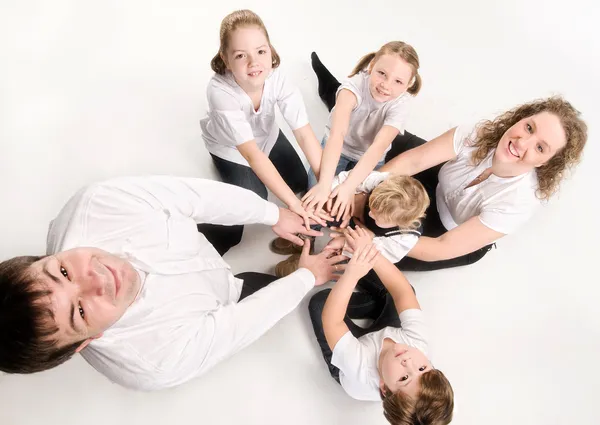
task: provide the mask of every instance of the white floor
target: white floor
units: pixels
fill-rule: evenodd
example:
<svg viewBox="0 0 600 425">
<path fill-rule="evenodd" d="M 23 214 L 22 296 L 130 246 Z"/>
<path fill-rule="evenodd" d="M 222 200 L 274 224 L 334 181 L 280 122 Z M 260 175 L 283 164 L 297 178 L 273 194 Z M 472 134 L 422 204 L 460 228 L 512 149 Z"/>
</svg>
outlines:
<svg viewBox="0 0 600 425">
<path fill-rule="evenodd" d="M 360 56 L 395 38 L 411 43 L 420 54 L 424 87 L 417 98 L 408 129 L 428 139 L 465 120 L 496 113 L 531 99 L 560 92 L 584 113 L 590 127 L 590 142 L 581 165 L 556 198 L 517 234 L 505 238 L 483 261 L 467 268 L 409 275 L 430 322 L 433 362 L 449 376 L 456 394 L 455 424 L 597 424 L 598 360 L 600 341 L 599 289 L 596 271 L 599 206 L 593 195 L 597 194 L 599 150 L 597 142 L 600 61 L 598 53 L 600 11 L 596 1 L 505 0 L 496 4 L 472 0 L 434 1 L 320 2 L 233 1 L 207 2 L 186 0 L 154 1 L 0 0 L 0 197 L 2 205 L 0 260 L 19 254 L 43 253 L 47 224 L 73 192 L 87 183 L 117 175 L 154 173 L 210 177 L 216 176 L 201 140 L 198 122 L 206 110 L 205 87 L 211 75 L 209 61 L 217 50 L 219 22 L 234 8 L 250 7 L 263 17 L 288 75 L 301 88 L 316 135 L 321 137 L 328 114 L 316 94 L 316 81 L 310 68 L 309 53 L 315 49 L 338 77 L 346 76 Z M 147 424 L 385 424 L 380 404 L 354 401 L 329 377 L 312 334 L 305 302 L 253 345 L 202 378 L 176 389 L 150 394 L 127 391 L 109 383 L 78 357 L 55 370 L 31 376 L 0 376 L 0 425 L 54 424 L 119 425 Z M 267 271 L 282 258 L 269 252 L 266 244 L 273 237 L 268 228 L 253 226 L 245 234 L 243 243 L 226 256 L 235 271 Z"/>
</svg>

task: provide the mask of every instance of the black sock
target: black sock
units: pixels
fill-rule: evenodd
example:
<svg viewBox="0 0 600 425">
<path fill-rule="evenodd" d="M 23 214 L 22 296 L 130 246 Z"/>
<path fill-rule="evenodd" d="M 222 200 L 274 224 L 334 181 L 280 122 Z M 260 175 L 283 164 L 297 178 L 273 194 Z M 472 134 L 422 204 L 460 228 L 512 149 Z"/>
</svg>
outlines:
<svg viewBox="0 0 600 425">
<path fill-rule="evenodd" d="M 318 79 L 318 92 L 320 97 L 330 111 L 332 110 L 335 104 L 337 89 L 341 84 L 322 63 L 315 52 L 311 52 L 311 57 L 312 67 Z"/>
</svg>

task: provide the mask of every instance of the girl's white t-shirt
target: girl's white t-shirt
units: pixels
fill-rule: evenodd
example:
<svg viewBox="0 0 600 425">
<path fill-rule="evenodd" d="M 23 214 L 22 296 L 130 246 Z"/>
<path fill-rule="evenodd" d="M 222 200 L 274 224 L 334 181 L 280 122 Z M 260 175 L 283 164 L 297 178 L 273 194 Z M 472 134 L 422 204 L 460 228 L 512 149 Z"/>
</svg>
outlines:
<svg viewBox="0 0 600 425">
<path fill-rule="evenodd" d="M 342 154 L 357 161 L 361 158 L 374 141 L 375 137 L 384 125 L 388 125 L 397 128 L 403 135 L 410 106 L 414 97 L 406 92 L 395 99 L 385 102 L 378 102 L 372 98 L 369 88 L 369 74 L 364 70 L 354 76 L 343 81 L 337 92 L 344 89 L 351 91 L 356 96 L 357 104 L 351 113 L 349 126 L 343 143 Z M 325 131 L 325 137 L 329 138 L 332 123 L 333 109 Z M 385 159 L 385 154 L 390 149 L 390 145 L 380 160 Z"/>
<path fill-rule="evenodd" d="M 504 234 L 510 234 L 530 218 L 542 202 L 535 196 L 538 189 L 538 182 L 535 170 L 515 177 L 505 178 L 492 174 L 484 181 L 476 185 L 466 188 L 469 184 L 485 170 L 491 167 L 495 149 L 491 150 L 485 159 L 478 165 L 473 165 L 471 158 L 473 153 L 477 148 L 472 145 L 476 139 L 479 123 L 471 123 L 456 127 L 453 141 L 456 158 L 446 163 L 441 169 L 438 176 L 439 182 L 436 191 L 437 208 L 442 222 L 446 229 L 450 230 L 477 215 L 483 224 L 491 229 Z"/>
<path fill-rule="evenodd" d="M 237 84 L 231 72 L 227 71 L 225 75 L 214 74 L 207 87 L 208 110 L 207 116 L 200 121 L 202 136 L 208 151 L 218 157 L 241 165 L 250 166 L 238 150 L 237 146 L 254 139 L 259 148 L 268 156 L 278 137 L 279 129 L 275 119 L 275 105 L 279 107 L 284 119 L 292 130 L 296 130 L 308 124 L 308 118 L 300 91 L 286 79 L 280 70 L 276 68 L 270 74 L 265 81 L 259 110 L 255 110 L 252 101 L 246 92 Z"/>
</svg>

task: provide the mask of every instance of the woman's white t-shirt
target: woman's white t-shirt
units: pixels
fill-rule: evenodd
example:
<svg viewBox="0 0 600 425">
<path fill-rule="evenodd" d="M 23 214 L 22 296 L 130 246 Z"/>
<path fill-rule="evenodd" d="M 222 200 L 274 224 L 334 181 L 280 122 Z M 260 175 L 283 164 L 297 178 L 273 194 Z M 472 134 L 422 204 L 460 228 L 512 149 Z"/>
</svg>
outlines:
<svg viewBox="0 0 600 425">
<path fill-rule="evenodd" d="M 308 119 L 303 100 L 299 90 L 287 80 L 277 67 L 271 73 L 265 81 L 259 110 L 255 110 L 251 99 L 245 91 L 237 84 L 231 72 L 227 71 L 225 75 L 214 74 L 207 87 L 208 109 L 207 116 L 200 121 L 202 136 L 208 151 L 212 154 L 220 158 L 243 165 L 250 166 L 238 150 L 237 146 L 254 139 L 259 149 L 268 155 L 276 142 L 279 132 L 279 128 L 275 121 L 275 104 L 279 107 L 283 117 L 292 130 L 296 130 L 308 124 Z"/>
<path fill-rule="evenodd" d="M 377 102 L 372 96 L 369 89 L 369 74 L 364 70 L 354 76 L 343 81 L 336 94 L 341 90 L 346 89 L 350 91 L 356 96 L 357 104 L 351 113 L 349 126 L 343 142 L 342 154 L 357 161 L 361 158 L 374 141 L 375 137 L 384 125 L 392 126 L 398 129 L 400 134 L 404 134 L 405 124 L 413 96 L 406 92 L 395 99 L 385 102 Z M 333 110 L 325 131 L 325 137 L 329 138 L 332 122 Z M 386 158 L 384 153 L 381 159 Z M 391 146 L 385 151 L 387 152 Z"/>
<path fill-rule="evenodd" d="M 473 153 L 477 149 L 473 145 L 479 125 L 472 123 L 456 127 L 453 141 L 456 158 L 446 163 L 439 172 L 439 182 L 436 191 L 437 208 L 442 222 L 446 229 L 450 230 L 465 222 L 474 216 L 478 216 L 482 223 L 491 229 L 504 234 L 510 234 L 530 218 L 541 203 L 536 194 L 538 187 L 537 173 L 533 170 L 515 177 L 505 178 L 492 174 L 484 181 L 469 188 L 465 188 L 485 170 L 491 167 L 495 149 L 491 150 L 485 159 L 478 165 L 473 165 L 471 158 Z"/>
</svg>

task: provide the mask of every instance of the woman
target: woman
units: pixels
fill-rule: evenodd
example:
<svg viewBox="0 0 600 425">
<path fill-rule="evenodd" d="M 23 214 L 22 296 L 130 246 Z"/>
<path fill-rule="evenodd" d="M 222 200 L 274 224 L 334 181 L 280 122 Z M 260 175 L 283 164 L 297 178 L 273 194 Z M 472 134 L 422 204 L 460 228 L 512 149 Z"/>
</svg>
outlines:
<svg viewBox="0 0 600 425">
<path fill-rule="evenodd" d="M 405 259 L 396 264 L 400 269 L 413 271 L 434 270 L 471 264 L 481 259 L 498 239 L 514 231 L 531 217 L 539 205 L 555 193 L 566 171 L 578 163 L 587 139 L 587 128 L 579 113 L 570 103 L 559 97 L 552 97 L 521 105 L 492 119 L 459 126 L 428 142 L 408 133 L 397 137 L 386 157 L 386 164 L 379 170 L 416 177 L 424 185 L 431 199 L 423 224 L 423 235 Z M 319 94 L 330 110 L 334 105 L 338 82 L 315 56 L 313 66 L 319 79 Z"/>
</svg>

